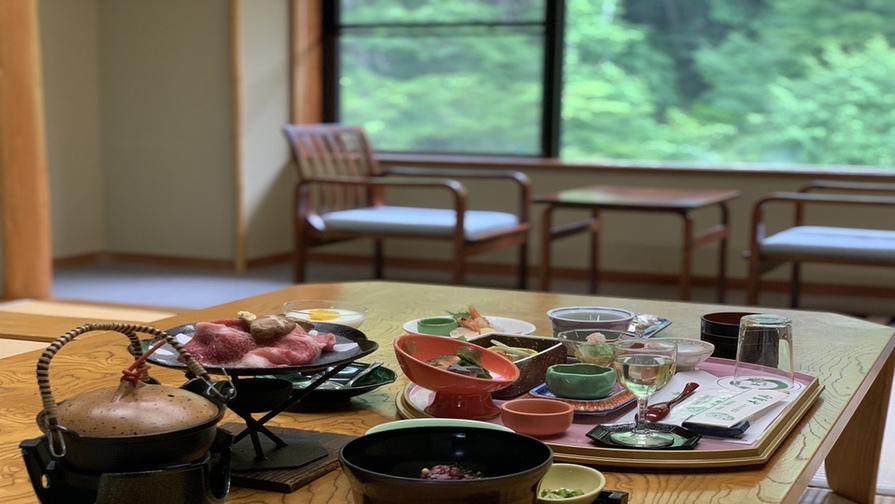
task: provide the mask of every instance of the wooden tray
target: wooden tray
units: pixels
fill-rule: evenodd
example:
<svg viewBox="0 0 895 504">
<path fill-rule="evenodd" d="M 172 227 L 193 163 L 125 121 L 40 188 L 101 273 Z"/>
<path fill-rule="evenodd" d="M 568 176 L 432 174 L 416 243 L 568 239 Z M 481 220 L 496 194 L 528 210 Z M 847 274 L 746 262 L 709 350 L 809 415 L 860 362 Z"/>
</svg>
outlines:
<svg viewBox="0 0 895 504">
<path fill-rule="evenodd" d="M 542 440 L 554 450 L 554 460 L 562 462 L 572 462 L 598 466 L 682 469 L 732 467 L 764 464 L 807 412 L 823 390 L 817 379 L 797 372 L 796 379 L 803 387 L 799 396 L 782 411 L 758 440 L 749 445 L 704 437 L 692 450 L 654 450 L 607 448 L 597 446 L 584 435 L 596 425 L 615 423 L 623 413 L 605 417 L 576 415 L 574 424 L 565 434 Z M 422 418 L 430 416 L 408 399 L 408 391 L 416 384 L 410 383 L 396 399 L 398 413 L 405 418 Z M 725 359 L 709 358 L 698 368 L 718 377 L 732 375 L 734 361 Z M 500 424 L 499 418 L 490 421 Z"/>
</svg>

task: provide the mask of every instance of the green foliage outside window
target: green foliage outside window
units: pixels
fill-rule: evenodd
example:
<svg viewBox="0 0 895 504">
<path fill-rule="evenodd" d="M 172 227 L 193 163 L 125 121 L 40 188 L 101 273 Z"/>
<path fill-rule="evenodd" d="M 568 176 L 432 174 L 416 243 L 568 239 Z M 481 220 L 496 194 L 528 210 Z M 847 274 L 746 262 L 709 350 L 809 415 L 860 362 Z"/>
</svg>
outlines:
<svg viewBox="0 0 895 504">
<path fill-rule="evenodd" d="M 881 0 L 567 0 L 562 95 L 561 156 L 567 159 L 633 159 L 699 163 L 743 162 L 895 166 L 895 1 Z M 544 11 L 543 0 L 343 0 L 341 5 L 343 29 L 340 39 L 340 122 L 365 125 L 378 149 L 395 151 L 539 155 L 542 120 Z M 414 26 L 415 22 L 468 24 Z"/>
</svg>

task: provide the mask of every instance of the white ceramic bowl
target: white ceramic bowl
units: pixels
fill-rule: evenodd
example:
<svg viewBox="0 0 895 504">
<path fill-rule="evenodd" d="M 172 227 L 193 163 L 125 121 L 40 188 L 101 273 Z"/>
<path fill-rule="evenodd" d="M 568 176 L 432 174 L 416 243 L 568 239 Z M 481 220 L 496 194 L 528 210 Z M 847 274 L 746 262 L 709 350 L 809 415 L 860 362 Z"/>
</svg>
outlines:
<svg viewBox="0 0 895 504">
<path fill-rule="evenodd" d="M 714 352 L 715 348 L 711 342 L 696 339 L 684 338 L 654 338 L 659 341 L 667 341 L 676 343 L 678 347 L 677 354 L 676 366 L 678 370 L 684 370 L 693 368 L 707 359 Z"/>
<path fill-rule="evenodd" d="M 591 504 L 602 490 L 606 482 L 605 477 L 600 471 L 587 466 L 563 463 L 554 463 L 541 480 L 538 486 L 538 494 L 537 504 L 544 504 L 556 503 L 565 504 Z M 550 499 L 541 497 L 542 491 L 563 488 L 570 490 L 579 489 L 583 491 L 583 495 L 568 498 Z"/>
<path fill-rule="evenodd" d="M 574 306 L 550 309 L 547 313 L 552 325 L 555 337 L 559 332 L 577 329 L 591 329 L 596 330 L 605 329 L 625 330 L 635 316 L 634 312 L 618 308 L 591 306 Z"/>
</svg>

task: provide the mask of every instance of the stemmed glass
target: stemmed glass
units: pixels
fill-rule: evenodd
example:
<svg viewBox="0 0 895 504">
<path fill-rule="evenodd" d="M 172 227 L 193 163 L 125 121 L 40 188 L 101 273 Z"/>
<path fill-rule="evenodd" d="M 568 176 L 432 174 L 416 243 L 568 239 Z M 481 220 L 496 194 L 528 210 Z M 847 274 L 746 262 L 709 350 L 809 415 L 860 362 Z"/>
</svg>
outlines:
<svg viewBox="0 0 895 504">
<path fill-rule="evenodd" d="M 618 381 L 637 398 L 638 412 L 633 429 L 612 433 L 609 438 L 620 444 L 637 447 L 660 447 L 672 445 L 675 440 L 671 434 L 650 429 L 646 414 L 649 397 L 655 392 L 663 388 L 671 379 L 675 370 L 677 347 L 676 343 L 657 340 L 646 341 L 634 339 L 634 340 L 618 340 L 613 346 L 613 364 Z"/>
</svg>

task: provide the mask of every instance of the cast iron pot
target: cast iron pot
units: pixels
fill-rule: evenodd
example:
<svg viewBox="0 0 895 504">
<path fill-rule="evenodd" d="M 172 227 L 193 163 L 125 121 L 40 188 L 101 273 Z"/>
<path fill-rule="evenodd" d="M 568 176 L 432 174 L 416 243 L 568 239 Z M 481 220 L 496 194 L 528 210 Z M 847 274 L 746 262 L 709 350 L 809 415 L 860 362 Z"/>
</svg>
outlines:
<svg viewBox="0 0 895 504">
<path fill-rule="evenodd" d="M 95 473 L 146 471 L 196 462 L 206 456 L 216 437 L 216 426 L 226 410 L 226 403 L 236 394 L 229 382 L 217 382 L 211 379 L 205 370 L 174 337 L 153 327 L 114 323 L 94 323 L 79 327 L 60 337 L 45 350 L 38 363 L 37 374 L 44 410 L 37 416 L 37 423 L 48 439 L 51 454 L 63 465 L 80 472 Z M 190 372 L 195 376 L 179 388 L 162 385 L 144 374 L 143 383 L 139 387 L 151 396 L 186 402 L 186 408 L 195 408 L 198 416 L 191 418 L 187 415 L 180 420 L 184 425 L 159 432 L 140 432 L 141 426 L 153 423 L 152 414 L 157 413 L 165 417 L 165 402 L 155 403 L 156 408 L 139 411 L 141 405 L 139 401 L 134 405 L 140 418 L 121 418 L 111 415 L 100 418 L 90 418 L 86 424 L 101 426 L 106 431 L 122 433 L 117 435 L 86 435 L 66 426 L 59 415 L 60 407 L 67 401 L 79 401 L 80 397 L 86 398 L 90 391 L 57 404 L 51 392 L 48 374 L 51 359 L 61 347 L 79 335 L 94 330 L 119 331 L 130 339 L 137 372 L 144 367 L 140 341 L 135 332 L 140 332 L 163 338 L 181 354 Z"/>
</svg>

